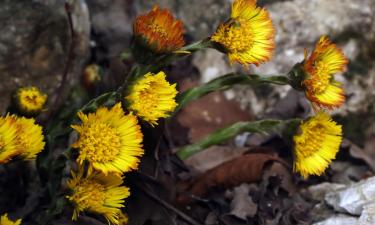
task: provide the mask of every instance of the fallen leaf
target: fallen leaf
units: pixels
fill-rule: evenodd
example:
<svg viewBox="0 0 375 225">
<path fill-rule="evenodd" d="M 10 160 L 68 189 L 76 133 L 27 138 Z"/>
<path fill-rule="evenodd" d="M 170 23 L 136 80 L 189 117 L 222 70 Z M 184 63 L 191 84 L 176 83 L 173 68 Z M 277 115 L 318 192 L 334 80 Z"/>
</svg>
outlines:
<svg viewBox="0 0 375 225">
<path fill-rule="evenodd" d="M 256 153 L 254 154 L 249 154 L 243 155 L 219 165 L 194 179 L 193 180 L 180 183 L 180 190 L 181 195 L 176 199 L 179 203 L 186 204 L 192 200 L 191 196 L 197 197 L 202 196 L 211 189 L 218 186 L 228 188 L 234 187 L 244 183 L 250 183 L 259 181 L 262 177 L 263 169 L 268 162 L 276 161 L 286 165 L 286 163 L 281 158 L 268 154 Z"/>
<path fill-rule="evenodd" d="M 233 159 L 241 155 L 249 149 L 247 148 L 238 148 L 227 146 L 218 146 L 214 145 L 216 146 L 212 146 L 205 150 L 195 154 L 183 162 L 190 167 L 195 171 L 201 173 L 205 172 L 229 160 Z"/>
</svg>

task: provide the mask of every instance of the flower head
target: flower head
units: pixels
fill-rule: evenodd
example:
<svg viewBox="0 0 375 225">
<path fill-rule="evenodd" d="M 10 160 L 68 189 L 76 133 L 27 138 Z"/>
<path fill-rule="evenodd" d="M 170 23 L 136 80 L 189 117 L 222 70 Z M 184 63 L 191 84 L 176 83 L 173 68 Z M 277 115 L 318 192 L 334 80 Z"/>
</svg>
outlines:
<svg viewBox="0 0 375 225">
<path fill-rule="evenodd" d="M 17 117 L 13 115 L 8 118 L 16 129 L 16 141 L 20 150 L 20 154 L 24 159 L 29 160 L 35 159 L 37 154 L 43 150 L 45 145 L 44 138 L 41 126 L 37 125 L 34 118 Z"/>
<path fill-rule="evenodd" d="M 43 109 L 47 100 L 47 95 L 41 92 L 38 88 L 34 87 L 24 87 L 18 89 L 15 95 L 15 102 L 17 107 L 20 112 L 26 115 L 36 115 L 40 113 Z"/>
<path fill-rule="evenodd" d="M 294 170 L 299 172 L 305 179 L 310 175 L 321 175 L 329 165 L 332 160 L 335 159 L 336 154 L 339 150 L 342 139 L 342 128 L 333 121 L 329 115 L 323 112 L 318 112 L 316 116 L 312 117 L 300 125 L 299 129 L 300 133 L 294 136 L 294 145 L 295 143 L 294 153 L 295 157 Z"/>
<path fill-rule="evenodd" d="M 175 20 L 173 16 L 169 10 L 165 9 L 161 9 L 157 6 L 154 6 L 151 11 L 146 14 L 138 16 L 135 20 L 133 27 L 134 34 L 137 39 L 143 44 L 157 53 L 166 53 L 171 52 L 180 48 L 185 44 L 183 36 L 183 23 L 179 20 Z"/>
<path fill-rule="evenodd" d="M 76 220 L 81 212 L 84 211 L 90 212 L 102 215 L 111 223 L 116 225 L 120 224 L 121 210 L 120 208 L 124 207 L 125 198 L 127 198 L 130 194 L 128 187 L 121 186 L 122 182 L 122 178 L 114 174 L 103 175 L 103 174 L 95 172 L 85 177 L 81 169 L 77 174 L 76 174 L 72 172 L 72 177 L 66 184 L 71 191 L 71 194 L 66 197 L 74 204 L 74 211 L 72 219 Z"/>
<path fill-rule="evenodd" d="M 89 173 L 94 169 L 98 170 L 106 174 L 109 172 L 123 173 L 137 168 L 140 161 L 138 157 L 142 156 L 144 152 L 142 148 L 142 142 L 143 136 L 139 125 L 136 116 L 131 114 L 125 115 L 120 103 L 118 103 L 110 109 L 103 107 L 98 108 L 95 113 L 90 113 L 86 115 L 80 111 L 77 116 L 81 119 L 82 123 L 81 125 L 72 125 L 72 128 L 76 130 L 79 134 L 79 139 L 71 146 L 79 149 L 79 155 L 77 159 L 78 164 L 83 165 L 86 160 L 89 166 Z"/>
<path fill-rule="evenodd" d="M 22 219 L 19 219 L 15 221 L 13 221 L 8 218 L 8 214 L 7 213 L 3 215 L 2 215 L 0 219 L 0 225 L 20 225 L 22 221 Z"/>
<path fill-rule="evenodd" d="M 138 116 L 152 125 L 158 125 L 157 120 L 161 118 L 165 118 L 169 116 L 169 113 L 173 111 L 177 105 L 175 98 L 177 94 L 176 84 L 170 84 L 166 79 L 166 74 L 162 71 L 156 74 L 148 73 L 138 80 L 130 87 L 129 94 L 125 98 L 129 105 L 129 110 L 134 112 Z"/>
<path fill-rule="evenodd" d="M 320 107 L 332 109 L 338 107 L 343 104 L 345 100 L 344 91 L 341 87 L 340 83 L 334 80 L 333 75 L 336 73 L 344 71 L 346 64 L 349 62 L 340 49 L 325 36 L 322 36 L 320 39 L 311 55 L 307 58 L 307 52 L 305 52 L 305 60 L 303 64 L 303 69 L 307 76 L 303 83 L 306 90 L 306 97 L 314 104 Z"/>
<path fill-rule="evenodd" d="M 256 0 L 235 0 L 232 5 L 231 19 L 219 26 L 216 32 L 212 35 L 211 40 L 220 44 L 225 50 L 231 63 L 237 62 L 246 67 L 250 64 L 258 65 L 267 61 L 271 58 L 275 44 L 274 40 L 275 30 L 273 26 L 267 10 L 256 6 Z"/>
<path fill-rule="evenodd" d="M 13 117 L 9 116 L 5 116 L 7 117 L 0 117 L 0 163 L 6 163 L 10 160 L 16 155 L 20 153 L 21 150 L 18 144 L 17 137 L 17 129 L 15 125 L 14 127 L 14 121 Z"/>
<path fill-rule="evenodd" d="M 96 84 L 98 84 L 101 80 L 101 68 L 96 64 L 91 64 L 87 66 L 86 67 L 82 74 L 82 82 L 85 88 L 91 89 L 94 88 Z"/>
</svg>

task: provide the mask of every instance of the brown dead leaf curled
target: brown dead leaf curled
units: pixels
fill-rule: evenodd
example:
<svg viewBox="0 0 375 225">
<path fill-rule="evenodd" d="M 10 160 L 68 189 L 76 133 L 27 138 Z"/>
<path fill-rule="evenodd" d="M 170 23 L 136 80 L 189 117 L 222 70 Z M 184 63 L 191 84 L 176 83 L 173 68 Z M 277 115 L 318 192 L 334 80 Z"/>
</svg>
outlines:
<svg viewBox="0 0 375 225">
<path fill-rule="evenodd" d="M 281 158 L 268 154 L 257 153 L 253 154 L 246 154 L 219 165 L 199 176 L 191 181 L 184 182 L 180 184 L 180 196 L 178 196 L 177 201 L 182 204 L 187 204 L 192 200 L 191 196 L 197 197 L 202 196 L 214 187 L 220 187 L 229 188 L 237 186 L 243 183 L 248 183 L 257 182 L 261 180 L 264 168 L 267 163 L 274 161 L 280 162 L 284 165 L 288 165 Z"/>
</svg>

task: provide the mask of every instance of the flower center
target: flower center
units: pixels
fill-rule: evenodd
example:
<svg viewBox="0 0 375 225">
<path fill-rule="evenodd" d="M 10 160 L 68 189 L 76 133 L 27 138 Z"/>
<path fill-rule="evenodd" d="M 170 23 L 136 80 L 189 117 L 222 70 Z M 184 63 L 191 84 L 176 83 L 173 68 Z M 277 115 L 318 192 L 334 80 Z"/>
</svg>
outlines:
<svg viewBox="0 0 375 225">
<path fill-rule="evenodd" d="M 117 156 L 120 151 L 121 145 L 121 140 L 115 129 L 107 124 L 103 123 L 94 123 L 89 126 L 85 131 L 80 134 L 81 136 L 79 140 L 79 146 L 81 150 L 80 153 L 80 158 L 87 159 L 92 162 L 99 162 L 103 163 L 113 161 Z"/>
<path fill-rule="evenodd" d="M 326 136 L 326 130 L 324 126 L 320 124 L 311 125 L 313 126 L 309 126 L 309 128 L 304 129 L 304 133 L 299 136 L 303 138 L 298 139 L 296 144 L 300 146 L 304 146 L 302 150 L 298 152 L 303 158 L 307 158 L 315 154 L 321 147 L 324 140 Z"/>
<path fill-rule="evenodd" d="M 149 23 L 147 26 L 152 32 L 157 34 L 162 38 L 168 39 L 166 38 L 168 38 L 168 34 L 163 27 L 155 23 Z"/>
<path fill-rule="evenodd" d="M 158 101 L 159 98 L 158 91 L 153 91 L 151 87 L 155 86 L 154 82 L 149 83 L 149 87 L 139 93 L 139 101 L 141 104 L 139 105 L 140 109 L 141 110 L 137 110 L 140 111 L 144 114 L 149 114 L 153 113 L 154 109 L 158 107 L 159 102 Z"/>
<path fill-rule="evenodd" d="M 70 199 L 75 202 L 76 205 L 83 209 L 91 208 L 95 208 L 96 206 L 100 206 L 104 205 L 105 199 L 106 199 L 104 186 L 98 183 L 88 180 L 83 180 L 79 185 L 75 187 L 74 192 Z"/>
<path fill-rule="evenodd" d="M 232 53 L 241 52 L 246 51 L 252 48 L 254 40 L 253 35 L 254 37 L 253 31 L 251 27 L 249 22 L 245 21 L 234 21 L 225 28 L 225 31 L 223 37 L 219 39 L 221 40 L 219 42 L 223 45 Z"/>
<path fill-rule="evenodd" d="M 315 82 L 312 83 L 313 89 L 315 92 L 319 94 L 325 91 L 328 86 L 329 86 L 331 77 L 329 73 L 327 65 L 322 62 L 323 61 L 317 61 L 314 66 L 315 70 L 314 76 Z"/>
<path fill-rule="evenodd" d="M 31 95 L 27 95 L 25 98 L 26 101 L 31 104 L 37 104 L 37 96 L 32 94 Z"/>
<path fill-rule="evenodd" d="M 43 105 L 45 100 L 43 96 L 39 95 L 37 92 L 30 90 L 32 91 L 27 90 L 22 93 L 21 94 L 19 98 L 21 105 L 22 106 L 28 109 L 33 110 L 40 109 Z"/>
</svg>

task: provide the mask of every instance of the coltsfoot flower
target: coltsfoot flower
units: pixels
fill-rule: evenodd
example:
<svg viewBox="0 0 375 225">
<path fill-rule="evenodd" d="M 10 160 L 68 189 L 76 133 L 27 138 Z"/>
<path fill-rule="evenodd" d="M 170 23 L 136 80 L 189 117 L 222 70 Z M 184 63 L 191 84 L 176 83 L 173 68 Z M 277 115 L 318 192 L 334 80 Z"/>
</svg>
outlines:
<svg viewBox="0 0 375 225">
<path fill-rule="evenodd" d="M 170 84 L 166 79 L 166 74 L 162 71 L 156 74 L 148 73 L 138 80 L 131 86 L 125 99 L 128 105 L 128 109 L 133 112 L 139 117 L 148 122 L 153 126 L 158 124 L 157 121 L 161 118 L 166 118 L 173 112 L 177 105 L 175 98 L 177 94 L 176 84 Z"/>
<path fill-rule="evenodd" d="M 32 160 L 36 158 L 37 154 L 41 152 L 44 148 L 45 144 L 42 129 L 43 128 L 36 123 L 34 118 L 17 117 L 13 115 L 8 117 L 12 124 L 16 129 L 16 138 L 17 146 L 20 150 L 19 152 L 21 157 L 27 160 Z"/>
<path fill-rule="evenodd" d="M 339 107 L 344 103 L 345 99 L 344 91 L 340 83 L 334 80 L 333 75 L 336 73 L 344 71 L 345 67 L 348 62 L 342 51 L 325 36 L 322 36 L 319 40 L 314 50 L 311 55 L 307 58 L 307 51 L 305 51 L 305 60 L 303 64 L 303 69 L 306 74 L 306 78 L 303 82 L 305 89 L 306 97 L 315 105 L 319 107 L 331 109 Z"/>
<path fill-rule="evenodd" d="M 99 65 L 95 64 L 91 64 L 87 66 L 86 67 L 83 72 L 82 77 L 82 82 L 85 88 L 92 89 L 101 81 L 101 69 Z"/>
<path fill-rule="evenodd" d="M 106 174 L 110 172 L 121 173 L 129 171 L 137 168 L 140 160 L 139 157 L 143 155 L 142 143 L 143 135 L 136 116 L 129 114 L 125 115 L 120 103 L 118 103 L 110 109 L 103 107 L 98 108 L 95 113 L 90 113 L 86 115 L 80 111 L 77 116 L 81 119 L 82 123 L 81 125 L 72 125 L 72 128 L 76 130 L 79 134 L 79 139 L 71 146 L 79 149 L 79 155 L 77 159 L 78 164 L 83 165 L 86 161 L 89 166 L 89 173 L 91 173 L 93 168 Z"/>
<path fill-rule="evenodd" d="M 331 162 L 335 158 L 340 146 L 342 139 L 342 127 L 334 122 L 329 115 L 322 111 L 317 113 L 317 115 L 308 119 L 300 125 L 298 134 L 294 136 L 294 155 L 295 159 L 294 166 L 294 170 L 300 173 L 304 178 L 308 178 L 309 175 L 320 175 L 324 172 Z"/>
<path fill-rule="evenodd" d="M 24 88 L 19 88 L 16 92 L 14 97 L 14 101 L 17 108 L 22 114 L 27 115 L 34 116 L 39 114 L 44 108 L 45 104 L 47 100 L 47 95 L 40 91 L 38 88 L 34 87 L 22 87 Z"/>
<path fill-rule="evenodd" d="M 166 9 L 161 9 L 157 6 L 154 6 L 151 11 L 146 14 L 138 16 L 135 20 L 133 27 L 133 31 L 136 38 L 138 42 L 147 47 L 151 49 L 157 53 L 166 53 L 174 51 L 184 46 L 185 42 L 183 36 L 184 29 L 182 21 L 174 19 L 174 18 L 170 11 Z"/>
<path fill-rule="evenodd" d="M 235 0 L 232 5 L 231 18 L 226 22 L 220 25 L 215 33 L 212 35 L 211 40 L 220 44 L 228 55 L 230 63 L 237 62 L 241 64 L 245 67 L 248 67 L 248 64 L 253 64 L 258 65 L 267 61 L 271 58 L 273 50 L 275 47 L 274 34 L 275 36 L 275 30 L 273 26 L 267 10 L 256 6 L 256 0 Z"/>
<path fill-rule="evenodd" d="M 18 144 L 17 137 L 17 129 L 15 125 L 14 127 L 14 120 L 11 116 L 7 116 L 5 117 L 0 117 L 0 163 L 6 163 L 12 159 L 15 156 L 21 152 L 21 149 Z"/>
<path fill-rule="evenodd" d="M 2 215 L 0 219 L 0 225 L 20 225 L 22 221 L 22 219 L 19 219 L 15 221 L 13 221 L 8 218 L 8 214 L 7 213 L 3 215 Z"/>
<path fill-rule="evenodd" d="M 74 204 L 74 210 L 72 219 L 76 221 L 81 211 L 85 211 L 102 215 L 106 218 L 108 222 L 116 225 L 120 224 L 122 213 L 120 208 L 124 207 L 125 198 L 127 198 L 130 194 L 129 190 L 126 186 L 121 186 L 122 182 L 122 177 L 115 174 L 110 174 L 106 175 L 96 172 L 94 172 L 84 178 L 82 170 L 81 170 L 76 174 L 72 171 L 72 177 L 66 184 L 71 191 L 71 194 L 66 197 Z"/>
</svg>

